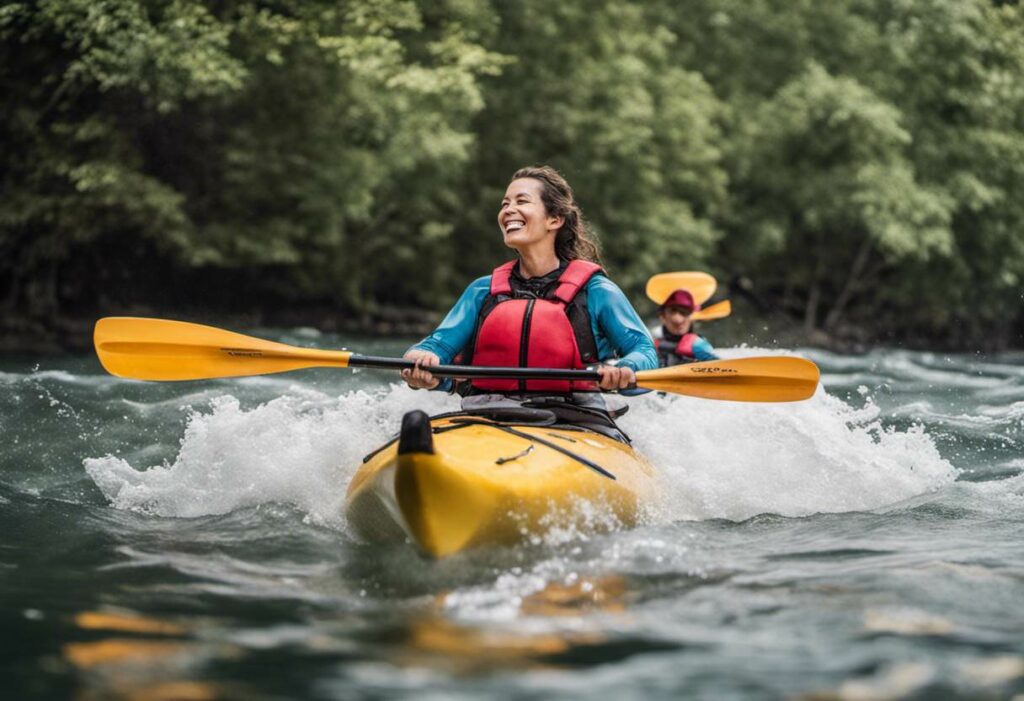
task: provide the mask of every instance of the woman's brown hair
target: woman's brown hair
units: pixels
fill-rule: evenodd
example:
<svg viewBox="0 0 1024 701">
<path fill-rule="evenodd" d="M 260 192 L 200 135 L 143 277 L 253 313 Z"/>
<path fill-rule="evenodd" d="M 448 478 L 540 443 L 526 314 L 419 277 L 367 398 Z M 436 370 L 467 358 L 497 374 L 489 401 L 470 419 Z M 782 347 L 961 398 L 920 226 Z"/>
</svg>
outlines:
<svg viewBox="0 0 1024 701">
<path fill-rule="evenodd" d="M 576 202 L 572 188 L 560 173 L 549 166 L 524 167 L 516 171 L 511 179 L 531 178 L 541 182 L 541 198 L 548 215 L 563 217 L 564 223 L 556 234 L 555 251 L 559 259 L 568 261 L 578 259 L 600 263 L 599 249 L 596 241 L 590 236 L 580 208 Z"/>
</svg>

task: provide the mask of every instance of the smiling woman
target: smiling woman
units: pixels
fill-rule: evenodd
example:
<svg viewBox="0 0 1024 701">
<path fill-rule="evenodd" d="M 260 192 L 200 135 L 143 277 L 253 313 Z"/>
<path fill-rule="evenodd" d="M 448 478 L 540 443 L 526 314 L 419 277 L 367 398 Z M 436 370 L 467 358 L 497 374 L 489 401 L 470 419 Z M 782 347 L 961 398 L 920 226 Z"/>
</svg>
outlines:
<svg viewBox="0 0 1024 701">
<path fill-rule="evenodd" d="M 514 174 L 503 198 L 498 214 L 498 221 L 506 245 L 517 250 L 522 259 L 524 242 L 542 240 L 554 227 L 555 232 L 553 253 L 562 261 L 580 259 L 600 263 L 597 244 L 589 237 L 581 211 L 568 184 L 558 172 L 549 167 L 527 167 L 519 170 Z M 534 238 L 519 237 L 518 232 L 529 231 L 530 218 L 546 217 L 542 225 L 533 227 Z M 530 263 L 523 265 L 530 270 Z M 545 261 L 541 268 L 550 263 Z M 547 246 L 541 251 L 548 252 Z"/>
<path fill-rule="evenodd" d="M 581 368 L 598 362 L 601 379 L 599 385 L 558 381 L 475 380 L 459 388 L 465 394 L 499 393 L 519 395 L 566 394 L 628 388 L 635 383 L 635 371 L 657 367 L 655 349 L 646 328 L 620 289 L 607 278 L 600 266 L 597 246 L 588 235 L 582 213 L 569 184 L 555 169 L 543 166 L 520 169 L 514 173 L 499 207 L 497 221 L 505 244 L 516 251 L 517 258 L 496 268 L 491 274 L 472 282 L 435 332 L 406 352 L 406 357 L 417 361 L 417 368 L 403 373 L 407 383 L 414 388 L 449 389 L 453 386 L 432 376 L 429 368 L 462 355 L 467 364 L 530 367 Z M 616 359 L 615 365 L 603 362 Z"/>
</svg>

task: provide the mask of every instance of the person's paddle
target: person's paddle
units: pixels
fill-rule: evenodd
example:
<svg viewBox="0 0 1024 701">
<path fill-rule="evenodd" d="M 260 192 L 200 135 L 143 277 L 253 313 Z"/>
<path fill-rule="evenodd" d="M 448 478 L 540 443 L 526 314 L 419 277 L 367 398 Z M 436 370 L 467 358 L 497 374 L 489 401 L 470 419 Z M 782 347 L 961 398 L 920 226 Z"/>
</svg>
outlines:
<svg viewBox="0 0 1024 701">
<path fill-rule="evenodd" d="M 697 305 L 703 305 L 714 293 L 717 288 L 717 282 L 714 277 L 706 273 L 694 271 L 685 271 L 656 274 L 649 279 L 646 288 L 647 297 L 660 306 L 675 291 L 681 289 L 689 291 Z M 694 322 L 707 321 L 724 318 L 730 315 L 732 310 L 730 301 L 726 300 L 694 311 L 691 318 Z"/>
<path fill-rule="evenodd" d="M 695 311 L 691 314 L 691 320 L 695 322 L 698 321 L 707 321 L 724 318 L 730 315 L 732 310 L 730 300 L 725 300 L 702 309 Z"/>
<path fill-rule="evenodd" d="M 413 368 L 413 360 L 362 355 L 349 351 L 334 351 L 296 347 L 194 323 L 150 318 L 110 317 L 98 320 L 94 333 L 94 345 L 101 364 L 111 375 L 140 380 L 175 381 L 260 375 L 314 367 L 356 367 L 386 369 Z M 713 361 L 637 372 L 637 387 L 711 399 L 758 402 L 782 402 L 806 399 L 814 394 L 819 378 L 818 368 L 810 361 L 801 358 L 779 356 Z M 549 379 L 599 381 L 599 372 L 589 370 L 485 367 L 442 365 L 429 368 L 435 376 L 464 378 Z"/>
<path fill-rule="evenodd" d="M 673 292 L 680 289 L 689 290 L 697 305 L 703 305 L 714 293 L 717 287 L 717 282 L 714 277 L 707 273 L 694 271 L 682 271 L 656 274 L 648 280 L 645 291 L 649 299 L 657 305 L 661 306 Z"/>
</svg>

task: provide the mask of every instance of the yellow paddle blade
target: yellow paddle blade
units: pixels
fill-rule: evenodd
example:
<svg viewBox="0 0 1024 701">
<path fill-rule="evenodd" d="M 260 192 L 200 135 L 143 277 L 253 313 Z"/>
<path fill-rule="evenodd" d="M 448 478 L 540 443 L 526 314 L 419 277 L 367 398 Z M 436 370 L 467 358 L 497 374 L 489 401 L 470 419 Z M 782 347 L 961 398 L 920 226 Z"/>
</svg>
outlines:
<svg viewBox="0 0 1024 701">
<path fill-rule="evenodd" d="M 815 393 L 819 378 L 819 370 L 813 362 L 802 358 L 777 356 L 702 362 L 637 372 L 637 387 L 710 399 L 752 402 L 787 402 L 807 399 Z"/>
<path fill-rule="evenodd" d="M 693 296 L 696 304 L 701 305 L 713 295 L 717 287 L 717 283 L 714 277 L 704 272 L 688 271 L 690 272 L 679 272 L 663 273 L 652 276 L 648 281 L 646 288 L 646 293 L 649 299 L 659 306 L 675 291 L 679 289 L 687 289 Z"/>
<path fill-rule="evenodd" d="M 101 364 L 111 374 L 119 377 L 143 380 L 191 380 L 268 374 L 318 366 L 347 367 L 351 352 L 299 348 L 194 323 L 159 319 L 127 317 L 109 317 L 98 320 L 94 332 L 94 345 Z"/>
<path fill-rule="evenodd" d="M 730 315 L 732 310 L 730 300 L 725 300 L 695 312 L 691 316 L 692 321 L 707 321 L 724 318 Z"/>
</svg>

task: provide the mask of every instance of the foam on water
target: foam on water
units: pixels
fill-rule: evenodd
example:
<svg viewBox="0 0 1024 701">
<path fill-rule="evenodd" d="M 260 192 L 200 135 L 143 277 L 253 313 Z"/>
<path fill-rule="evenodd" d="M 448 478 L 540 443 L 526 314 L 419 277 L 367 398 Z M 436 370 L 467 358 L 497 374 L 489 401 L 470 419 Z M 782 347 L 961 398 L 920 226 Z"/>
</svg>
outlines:
<svg viewBox="0 0 1024 701">
<path fill-rule="evenodd" d="M 40 383 L 46 381 L 58 383 L 91 387 L 108 386 L 114 385 L 124 381 L 112 376 L 106 375 L 80 374 L 63 370 L 34 370 L 27 373 L 0 372 L 0 384 L 11 385 L 16 385 L 28 383 Z"/>
<path fill-rule="evenodd" d="M 192 517 L 224 513 L 248 506 L 276 502 L 293 504 L 318 523 L 340 526 L 343 499 L 348 482 L 365 455 L 396 432 L 398 417 L 414 408 L 442 411 L 448 395 L 431 395 L 396 386 L 384 392 L 357 391 L 335 399 L 309 390 L 286 395 L 246 411 L 232 394 L 214 398 L 205 410 L 197 409 L 188 420 L 178 454 L 172 463 L 153 466 L 134 466 L 114 455 L 84 461 L 88 473 L 114 507 L 165 516 Z"/>
<path fill-rule="evenodd" d="M 859 410 L 821 391 L 812 400 L 790 404 L 748 404 L 649 394 L 632 400 L 631 411 L 620 421 L 639 449 L 661 472 L 664 497 L 656 516 L 661 521 L 719 518 L 740 520 L 764 513 L 795 517 L 816 513 L 875 509 L 937 489 L 955 480 L 958 471 L 940 456 L 933 441 L 920 426 L 902 432 L 882 426 L 877 408 L 869 401 Z M 176 459 L 163 465 L 133 465 L 116 456 L 87 459 L 86 470 L 114 507 L 173 517 L 198 517 L 270 502 L 294 504 L 316 522 L 340 526 L 344 492 L 362 457 L 393 435 L 404 412 L 417 408 L 436 413 L 457 408 L 456 400 L 441 393 L 415 392 L 397 385 L 372 391 L 362 390 L 335 397 L 293 385 L 287 395 L 246 410 L 232 394 L 216 397 L 190 415 Z"/>
<path fill-rule="evenodd" d="M 939 455 L 933 440 L 919 425 L 902 432 L 883 426 L 877 408 L 870 401 L 859 410 L 820 390 L 811 400 L 789 404 L 755 404 L 705 401 L 684 397 L 648 397 L 636 403 L 622 422 L 637 446 L 662 472 L 666 497 L 661 508 L 671 520 L 721 518 L 739 521 L 765 512 L 793 517 L 822 512 L 838 512 L 874 509 L 940 488 L 955 480 L 959 471 Z"/>
</svg>

